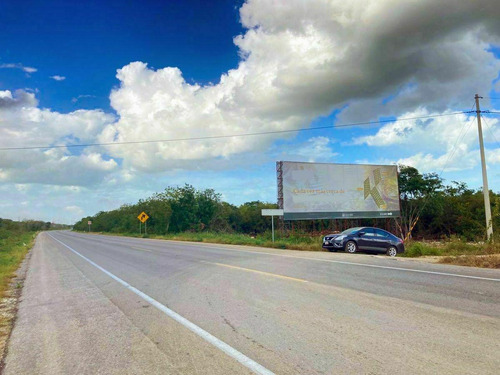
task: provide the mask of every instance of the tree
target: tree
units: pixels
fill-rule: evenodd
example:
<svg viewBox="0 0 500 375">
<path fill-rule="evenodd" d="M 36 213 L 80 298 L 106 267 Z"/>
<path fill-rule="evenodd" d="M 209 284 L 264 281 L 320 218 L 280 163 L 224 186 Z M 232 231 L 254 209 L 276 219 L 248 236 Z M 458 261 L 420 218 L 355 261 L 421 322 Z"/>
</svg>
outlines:
<svg viewBox="0 0 500 375">
<path fill-rule="evenodd" d="M 276 208 L 276 204 L 260 202 L 261 201 L 254 201 L 245 203 L 239 207 L 241 218 L 241 230 L 245 233 L 262 233 L 266 231 L 271 229 L 271 222 L 268 217 L 263 217 L 261 213 L 262 209 Z"/>
<path fill-rule="evenodd" d="M 406 239 L 410 238 L 413 229 L 417 223 L 424 207 L 430 197 L 438 192 L 442 187 L 442 180 L 436 173 L 421 174 L 416 168 L 409 166 L 399 165 L 399 175 L 398 179 L 400 192 L 401 206 L 401 216 L 397 223 L 402 238 Z"/>
</svg>

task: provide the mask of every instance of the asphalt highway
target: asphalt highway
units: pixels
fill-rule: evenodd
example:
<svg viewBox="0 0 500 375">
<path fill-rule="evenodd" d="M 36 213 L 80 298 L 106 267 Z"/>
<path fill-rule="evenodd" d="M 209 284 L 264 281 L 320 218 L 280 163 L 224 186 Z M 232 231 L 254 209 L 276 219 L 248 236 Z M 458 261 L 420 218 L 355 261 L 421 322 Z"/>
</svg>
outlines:
<svg viewBox="0 0 500 375">
<path fill-rule="evenodd" d="M 61 231 L 40 233 L 32 253 L 15 326 L 10 341 L 4 369 L 5 374 L 232 374 L 262 373 L 267 374 L 498 374 L 500 364 L 500 271 L 430 264 L 404 259 L 358 254 L 307 252 L 82 234 Z"/>
</svg>

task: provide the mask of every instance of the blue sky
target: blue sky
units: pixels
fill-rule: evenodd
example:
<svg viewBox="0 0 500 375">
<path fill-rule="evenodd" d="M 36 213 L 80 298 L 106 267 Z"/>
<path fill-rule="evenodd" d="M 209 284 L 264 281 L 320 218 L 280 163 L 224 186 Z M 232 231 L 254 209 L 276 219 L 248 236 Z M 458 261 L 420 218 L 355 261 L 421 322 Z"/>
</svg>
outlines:
<svg viewBox="0 0 500 375">
<path fill-rule="evenodd" d="M 453 0 L 412 2 L 368 1 L 225 1 L 33 1 L 23 2 L 7 0 L 0 2 L 0 147 L 28 146 L 180 138 L 286 130 L 379 120 L 441 115 L 471 109 L 475 92 L 484 96 L 482 108 L 500 111 L 500 55 L 499 4 L 495 1 L 480 0 L 477 4 L 457 6 Z M 255 200 L 276 201 L 275 161 L 286 160 L 349 163 L 406 163 L 424 172 L 439 172 L 446 181 L 464 181 L 474 188 L 482 187 L 475 123 L 467 114 L 389 123 L 220 140 L 69 149 L 0 151 L 0 217 L 19 219 L 29 218 L 71 223 L 82 217 L 142 199 L 170 185 L 191 184 L 198 188 L 213 188 L 232 204 Z M 491 189 L 500 191 L 500 134 L 499 115 L 486 118 L 485 135 Z"/>
<path fill-rule="evenodd" d="M 1 61 L 8 64 L 13 61 L 36 67 L 39 71 L 28 81 L 21 71 L 2 75 L 1 82 L 3 87 L 24 87 L 26 83 L 39 89 L 41 94 L 36 96 L 42 106 L 65 112 L 81 108 L 100 108 L 112 111 L 109 105 L 109 91 L 118 83 L 115 77 L 117 69 L 133 61 L 147 61 L 151 67 L 180 66 L 187 79 L 202 83 L 217 81 L 221 73 L 237 66 L 238 53 L 232 42 L 232 37 L 242 32 L 238 17 L 238 2 L 232 1 L 129 1 L 33 1 L 23 2 L 6 0 L 0 4 L 1 26 L 0 44 L 2 48 Z M 64 82 L 55 82 L 47 77 L 57 75 L 68 77 Z M 91 95 L 95 96 L 81 98 L 76 104 L 70 100 L 81 95 Z"/>
</svg>

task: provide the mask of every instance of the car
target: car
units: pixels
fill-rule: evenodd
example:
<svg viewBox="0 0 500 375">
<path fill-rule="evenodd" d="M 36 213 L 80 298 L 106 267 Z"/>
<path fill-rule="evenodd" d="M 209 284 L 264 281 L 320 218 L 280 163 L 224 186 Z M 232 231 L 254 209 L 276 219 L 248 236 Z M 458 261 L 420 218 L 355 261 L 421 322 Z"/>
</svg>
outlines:
<svg viewBox="0 0 500 375">
<path fill-rule="evenodd" d="M 338 234 L 331 234 L 324 236 L 322 247 L 330 251 L 334 251 L 343 250 L 350 253 L 355 253 L 359 251 L 365 251 L 384 252 L 389 256 L 394 257 L 398 254 L 404 252 L 404 244 L 402 239 L 382 229 L 370 227 L 354 227 L 346 230 Z"/>
</svg>

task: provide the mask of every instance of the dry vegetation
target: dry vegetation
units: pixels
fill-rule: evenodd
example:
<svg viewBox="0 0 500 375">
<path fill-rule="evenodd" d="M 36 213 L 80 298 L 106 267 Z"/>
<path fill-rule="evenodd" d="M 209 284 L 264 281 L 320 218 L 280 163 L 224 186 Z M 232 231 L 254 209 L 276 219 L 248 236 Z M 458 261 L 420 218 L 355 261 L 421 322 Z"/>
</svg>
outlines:
<svg viewBox="0 0 500 375">
<path fill-rule="evenodd" d="M 491 255 L 472 255 L 450 256 L 446 256 L 439 260 L 439 263 L 451 264 L 455 265 L 475 267 L 500 269 L 500 254 L 493 254 Z"/>
</svg>

